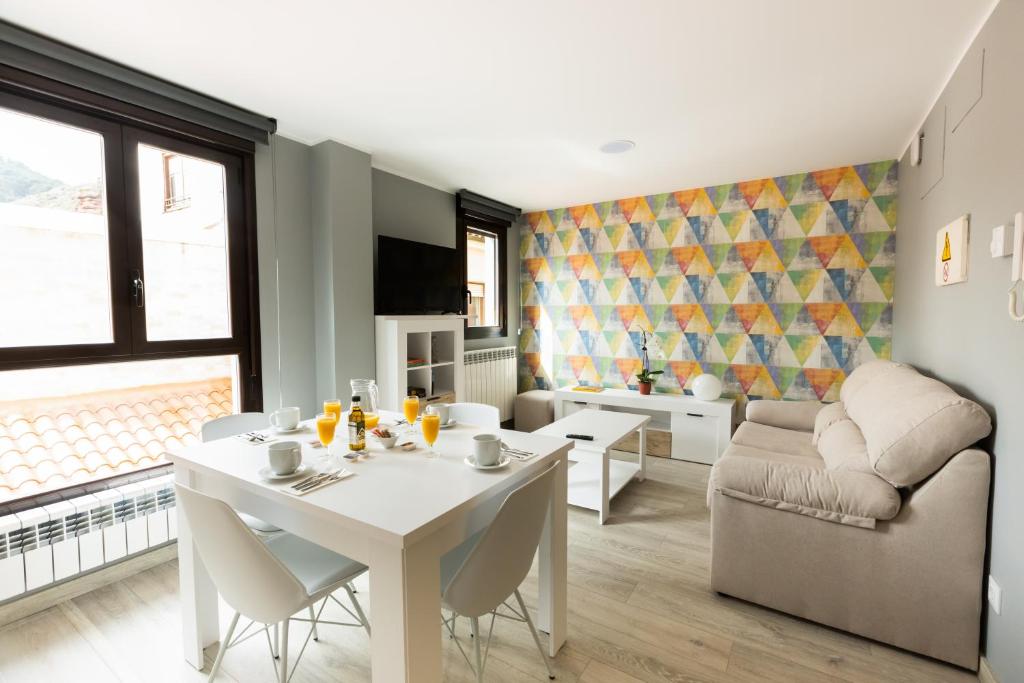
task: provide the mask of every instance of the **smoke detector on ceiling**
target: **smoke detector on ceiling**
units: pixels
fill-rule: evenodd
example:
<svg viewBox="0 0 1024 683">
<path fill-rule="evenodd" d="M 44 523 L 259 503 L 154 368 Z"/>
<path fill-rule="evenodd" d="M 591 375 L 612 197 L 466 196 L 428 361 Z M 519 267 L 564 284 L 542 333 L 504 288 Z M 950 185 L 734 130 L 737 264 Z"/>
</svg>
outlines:
<svg viewBox="0 0 1024 683">
<path fill-rule="evenodd" d="M 623 139 L 610 141 L 600 146 L 599 150 L 603 153 L 610 154 L 620 154 L 630 151 L 635 148 L 635 143 L 633 141 Z"/>
</svg>

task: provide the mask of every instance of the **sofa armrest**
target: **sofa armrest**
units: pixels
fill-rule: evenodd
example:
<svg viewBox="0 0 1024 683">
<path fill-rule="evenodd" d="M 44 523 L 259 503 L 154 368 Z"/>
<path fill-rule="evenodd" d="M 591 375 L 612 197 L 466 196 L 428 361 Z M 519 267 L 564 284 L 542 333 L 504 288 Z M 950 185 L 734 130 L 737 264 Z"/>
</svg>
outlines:
<svg viewBox="0 0 1024 683">
<path fill-rule="evenodd" d="M 748 402 L 746 409 L 746 420 L 765 425 L 786 429 L 810 432 L 814 431 L 815 419 L 818 413 L 826 404 L 818 401 L 790 401 L 761 399 Z"/>
<path fill-rule="evenodd" d="M 876 521 L 893 519 L 900 511 L 901 499 L 898 490 L 874 474 L 847 470 L 828 470 L 741 456 L 727 456 L 718 461 L 712 470 L 710 488 L 714 492 L 768 507 L 798 513 L 833 522 L 874 529 Z"/>
</svg>

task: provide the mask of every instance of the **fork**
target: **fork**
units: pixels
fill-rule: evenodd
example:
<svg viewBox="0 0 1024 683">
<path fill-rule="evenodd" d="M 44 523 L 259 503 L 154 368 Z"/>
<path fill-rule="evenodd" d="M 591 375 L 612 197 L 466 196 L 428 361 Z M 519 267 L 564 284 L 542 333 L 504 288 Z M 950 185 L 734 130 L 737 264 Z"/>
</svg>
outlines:
<svg viewBox="0 0 1024 683">
<path fill-rule="evenodd" d="M 502 451 L 511 457 L 518 460 L 526 460 L 534 456 L 535 454 L 530 452 L 512 448 L 502 442 Z"/>
<path fill-rule="evenodd" d="M 291 488 L 298 490 L 314 482 L 327 477 L 339 470 L 334 470 L 332 471 L 322 472 L 303 479 L 296 483 L 291 485 Z"/>
<path fill-rule="evenodd" d="M 339 480 L 345 476 L 342 469 L 339 469 L 318 480 L 295 490 L 300 493 L 315 489 L 338 480 Z"/>
</svg>

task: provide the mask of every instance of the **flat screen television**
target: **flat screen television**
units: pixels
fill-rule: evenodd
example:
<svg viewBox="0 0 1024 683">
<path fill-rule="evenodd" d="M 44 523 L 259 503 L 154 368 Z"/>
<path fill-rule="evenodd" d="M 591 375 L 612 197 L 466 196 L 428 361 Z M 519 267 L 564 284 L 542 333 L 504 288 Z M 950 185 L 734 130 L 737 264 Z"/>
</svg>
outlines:
<svg viewBox="0 0 1024 683">
<path fill-rule="evenodd" d="M 375 313 L 379 315 L 419 315 L 457 313 L 462 313 L 464 285 L 457 250 L 449 248 L 378 235 L 377 264 L 377 274 L 375 286 Z"/>
</svg>

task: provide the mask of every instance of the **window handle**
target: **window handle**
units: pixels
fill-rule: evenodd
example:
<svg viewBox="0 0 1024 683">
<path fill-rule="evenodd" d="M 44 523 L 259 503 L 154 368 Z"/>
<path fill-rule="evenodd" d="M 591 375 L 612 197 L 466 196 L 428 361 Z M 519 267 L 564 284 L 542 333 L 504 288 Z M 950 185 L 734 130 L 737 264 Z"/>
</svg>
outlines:
<svg viewBox="0 0 1024 683">
<path fill-rule="evenodd" d="M 134 304 L 137 308 L 143 308 L 145 304 L 145 298 L 144 283 L 139 270 L 132 270 L 131 294 Z"/>
</svg>

